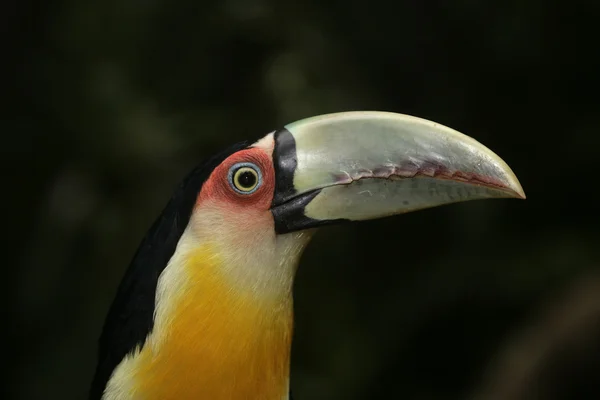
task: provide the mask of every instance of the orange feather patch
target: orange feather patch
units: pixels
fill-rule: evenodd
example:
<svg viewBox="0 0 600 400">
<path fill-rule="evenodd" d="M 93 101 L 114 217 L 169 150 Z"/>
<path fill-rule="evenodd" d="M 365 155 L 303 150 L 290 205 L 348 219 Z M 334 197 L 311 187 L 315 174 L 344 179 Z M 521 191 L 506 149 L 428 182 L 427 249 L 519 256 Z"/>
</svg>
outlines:
<svg viewBox="0 0 600 400">
<path fill-rule="evenodd" d="M 136 358 L 137 369 L 133 386 L 134 398 L 151 400 L 177 399 L 182 400 L 191 399 L 232 400 L 252 399 L 281 400 L 287 397 L 292 328 L 293 322 L 291 297 L 281 298 L 262 298 L 254 293 L 236 288 L 228 279 L 218 258 L 209 246 L 203 245 L 189 253 L 184 266 L 178 266 L 183 274 L 182 285 L 175 294 L 161 300 L 168 304 L 157 304 L 168 307 L 167 317 L 162 321 L 157 318 L 155 328 L 148 342 Z"/>
</svg>

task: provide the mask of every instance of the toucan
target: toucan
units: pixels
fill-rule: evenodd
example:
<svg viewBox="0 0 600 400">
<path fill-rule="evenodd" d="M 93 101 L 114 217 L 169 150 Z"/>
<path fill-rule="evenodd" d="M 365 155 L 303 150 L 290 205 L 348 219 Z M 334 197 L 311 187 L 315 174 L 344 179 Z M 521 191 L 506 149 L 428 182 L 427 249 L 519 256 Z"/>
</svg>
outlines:
<svg viewBox="0 0 600 400">
<path fill-rule="evenodd" d="M 352 111 L 318 116 L 294 122 L 257 140 L 238 143 L 200 164 L 182 181 L 142 241 L 117 290 L 116 297 L 109 310 L 99 342 L 98 362 L 90 393 L 91 400 L 245 400 L 290 400 L 290 353 L 293 325 L 293 281 L 301 254 L 318 227 L 389 216 L 461 201 L 492 198 L 526 198 L 516 176 L 502 159 L 477 141 L 441 124 L 403 114 L 369 111 Z"/>
</svg>

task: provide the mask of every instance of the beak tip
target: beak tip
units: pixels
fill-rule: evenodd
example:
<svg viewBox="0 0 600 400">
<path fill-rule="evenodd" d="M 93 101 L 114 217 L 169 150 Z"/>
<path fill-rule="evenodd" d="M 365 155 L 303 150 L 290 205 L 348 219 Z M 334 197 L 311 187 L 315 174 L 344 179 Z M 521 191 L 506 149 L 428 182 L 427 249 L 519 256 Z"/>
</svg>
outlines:
<svg viewBox="0 0 600 400">
<path fill-rule="evenodd" d="M 511 181 L 506 184 L 505 190 L 511 195 L 508 197 L 525 200 L 526 199 L 526 195 L 520 183 L 514 174 L 511 180 Z"/>
<path fill-rule="evenodd" d="M 522 199 L 522 200 L 526 199 L 526 195 L 519 181 L 514 173 L 509 169 L 509 173 L 505 175 L 504 181 L 502 186 L 504 186 L 504 190 L 508 195 L 507 197 L 511 198 Z"/>
<path fill-rule="evenodd" d="M 523 189 L 519 187 L 518 190 L 512 190 L 514 191 L 514 195 L 513 197 L 518 199 L 525 200 L 526 199 L 526 195 L 523 190 Z"/>
</svg>

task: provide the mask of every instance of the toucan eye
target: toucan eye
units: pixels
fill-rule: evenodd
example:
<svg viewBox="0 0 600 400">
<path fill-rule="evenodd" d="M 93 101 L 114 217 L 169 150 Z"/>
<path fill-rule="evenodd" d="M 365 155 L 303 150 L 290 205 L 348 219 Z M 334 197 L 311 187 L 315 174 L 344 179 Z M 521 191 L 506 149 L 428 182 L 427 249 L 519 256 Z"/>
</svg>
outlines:
<svg viewBox="0 0 600 400">
<path fill-rule="evenodd" d="M 256 191 L 262 183 L 262 175 L 259 167 L 252 163 L 237 163 L 230 168 L 228 177 L 230 186 L 237 192 L 243 194 L 250 194 Z"/>
</svg>

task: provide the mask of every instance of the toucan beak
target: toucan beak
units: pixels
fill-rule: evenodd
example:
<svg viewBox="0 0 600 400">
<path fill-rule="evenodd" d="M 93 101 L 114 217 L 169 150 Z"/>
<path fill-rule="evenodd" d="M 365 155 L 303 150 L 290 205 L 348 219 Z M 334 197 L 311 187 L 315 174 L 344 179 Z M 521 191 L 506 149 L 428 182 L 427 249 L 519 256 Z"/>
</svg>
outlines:
<svg viewBox="0 0 600 400">
<path fill-rule="evenodd" d="M 274 134 L 274 159 L 276 186 L 272 208 L 276 232 L 285 233 L 338 222 L 372 219 L 462 201 L 492 198 L 525 198 L 524 192 L 517 178 L 508 165 L 493 152 L 475 140 L 450 128 L 427 120 L 400 114 L 380 112 L 345 112 L 314 117 L 289 124 Z"/>
</svg>

